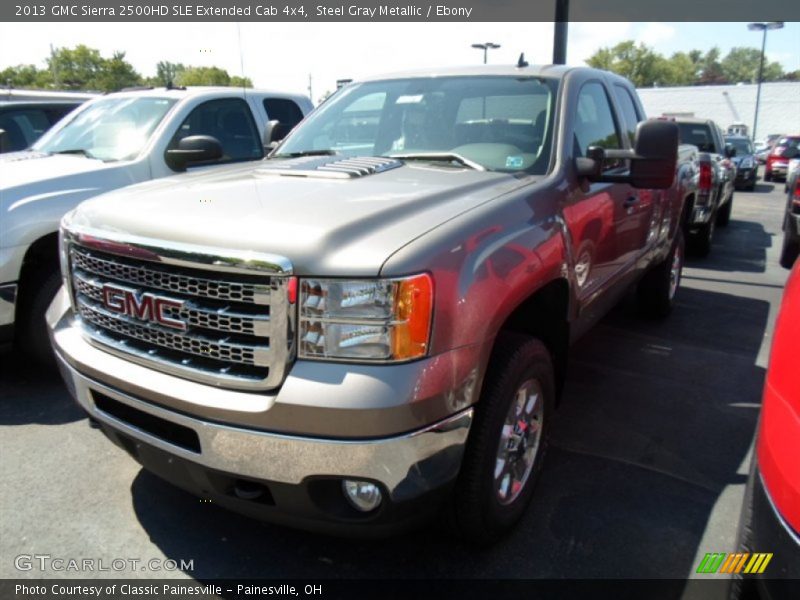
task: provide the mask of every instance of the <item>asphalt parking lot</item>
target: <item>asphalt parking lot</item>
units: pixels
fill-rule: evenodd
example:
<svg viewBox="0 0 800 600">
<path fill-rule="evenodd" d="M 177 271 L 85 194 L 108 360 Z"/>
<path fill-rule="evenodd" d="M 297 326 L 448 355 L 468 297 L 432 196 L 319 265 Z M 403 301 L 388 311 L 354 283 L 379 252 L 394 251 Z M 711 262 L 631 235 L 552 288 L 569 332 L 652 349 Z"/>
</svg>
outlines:
<svg viewBox="0 0 800 600">
<path fill-rule="evenodd" d="M 693 572 L 704 553 L 732 551 L 757 417 L 772 328 L 787 273 L 778 264 L 784 202 L 783 185 L 759 183 L 754 193 L 737 191 L 731 224 L 717 232 L 711 257 L 689 260 L 674 316 L 663 322 L 644 321 L 637 315 L 632 298 L 628 298 L 573 348 L 566 389 L 554 424 L 553 441 L 533 504 L 513 534 L 494 547 L 480 551 L 455 543 L 435 527 L 387 541 L 340 540 L 258 523 L 200 501 L 145 472 L 87 423 L 56 377 L 24 364 L 6 345 L 0 353 L 0 578 L 90 576 L 91 574 L 15 570 L 14 557 L 24 553 L 71 557 L 193 560 L 193 572 L 135 572 L 133 576 L 215 578 L 281 577 L 324 578 L 336 577 L 627 578 L 684 578 Z M 101 576 L 132 575 L 125 571 Z"/>
</svg>

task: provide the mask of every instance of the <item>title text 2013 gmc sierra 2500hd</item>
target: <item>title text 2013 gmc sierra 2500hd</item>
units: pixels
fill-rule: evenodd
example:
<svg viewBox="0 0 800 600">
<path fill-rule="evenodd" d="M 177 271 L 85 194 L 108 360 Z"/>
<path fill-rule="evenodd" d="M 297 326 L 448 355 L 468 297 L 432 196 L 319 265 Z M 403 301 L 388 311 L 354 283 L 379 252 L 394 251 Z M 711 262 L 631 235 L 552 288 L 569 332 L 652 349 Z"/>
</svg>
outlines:
<svg viewBox="0 0 800 600">
<path fill-rule="evenodd" d="M 59 223 L 64 214 L 87 198 L 132 184 L 176 174 L 190 167 L 197 169 L 233 162 L 260 160 L 265 156 L 264 135 L 275 128 L 273 121 L 280 121 L 285 132 L 312 109 L 310 100 L 302 96 L 264 90 L 198 87 L 130 90 L 93 99 L 63 119 L 28 150 L 3 154 L 0 158 L 0 342 L 14 337 L 18 347 L 43 363 L 53 360 L 43 315 L 60 284 L 57 238 Z"/>
<path fill-rule="evenodd" d="M 149 469 L 181 487 L 242 513 L 309 529 L 386 533 L 446 506 L 457 531 L 469 540 L 488 542 L 513 525 L 532 497 L 565 367 L 568 345 L 636 283 L 643 310 L 666 316 L 674 301 L 683 262 L 682 210 L 693 181 L 692 161 L 679 159 L 677 126 L 669 121 L 647 121 L 631 83 L 617 76 L 593 69 L 524 65 L 417 72 L 370 79 L 343 88 L 293 131 L 266 161 L 127 188 L 84 203 L 62 221 L 61 257 L 65 284 L 47 314 L 58 362 L 71 393 L 108 436 Z"/>
</svg>

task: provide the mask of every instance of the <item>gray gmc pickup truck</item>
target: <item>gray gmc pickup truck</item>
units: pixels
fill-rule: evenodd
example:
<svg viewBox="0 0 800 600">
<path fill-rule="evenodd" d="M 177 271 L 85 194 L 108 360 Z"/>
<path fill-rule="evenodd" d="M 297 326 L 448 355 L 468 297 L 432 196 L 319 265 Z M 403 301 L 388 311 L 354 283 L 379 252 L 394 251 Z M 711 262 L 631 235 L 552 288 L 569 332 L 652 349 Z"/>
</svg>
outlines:
<svg viewBox="0 0 800 600">
<path fill-rule="evenodd" d="M 368 79 L 345 87 L 308 117 L 263 161 L 137 185 L 89 200 L 63 218 L 60 243 L 64 285 L 46 314 L 56 355 L 68 388 L 96 426 L 149 470 L 181 487 L 233 510 L 293 526 L 332 532 L 389 533 L 444 509 L 458 534 L 476 542 L 490 542 L 512 526 L 530 502 L 542 462 L 571 343 L 635 285 L 643 312 L 664 317 L 673 306 L 683 263 L 684 207 L 692 194 L 694 148 L 678 148 L 678 126 L 665 120 L 648 121 L 628 80 L 593 69 L 519 65 L 406 73 Z"/>
</svg>

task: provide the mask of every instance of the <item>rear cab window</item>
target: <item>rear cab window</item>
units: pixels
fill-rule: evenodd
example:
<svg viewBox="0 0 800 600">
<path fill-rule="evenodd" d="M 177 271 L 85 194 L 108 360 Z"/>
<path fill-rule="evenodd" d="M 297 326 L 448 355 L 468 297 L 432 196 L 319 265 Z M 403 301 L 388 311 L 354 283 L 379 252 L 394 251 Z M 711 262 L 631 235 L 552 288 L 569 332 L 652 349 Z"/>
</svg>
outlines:
<svg viewBox="0 0 800 600">
<path fill-rule="evenodd" d="M 716 145 L 714 139 L 713 133 L 708 124 L 702 123 L 678 123 L 680 139 L 680 144 L 690 144 L 695 146 L 702 152 L 716 152 Z"/>
<path fill-rule="evenodd" d="M 290 99 L 280 98 L 265 98 L 263 101 L 263 106 L 267 114 L 268 120 L 276 120 L 291 129 L 303 119 L 303 113 L 297 103 Z"/>
</svg>

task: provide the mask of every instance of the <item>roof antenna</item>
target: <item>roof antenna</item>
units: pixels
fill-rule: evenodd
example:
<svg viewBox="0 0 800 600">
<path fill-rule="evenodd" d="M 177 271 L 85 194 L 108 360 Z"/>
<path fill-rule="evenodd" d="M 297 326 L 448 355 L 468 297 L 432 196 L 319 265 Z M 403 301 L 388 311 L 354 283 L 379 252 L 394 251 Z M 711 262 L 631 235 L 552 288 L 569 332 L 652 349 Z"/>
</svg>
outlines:
<svg viewBox="0 0 800 600">
<path fill-rule="evenodd" d="M 517 68 L 521 68 L 528 67 L 529 63 L 525 60 L 524 52 L 520 54 L 517 65 L 516 64 Z"/>
</svg>

